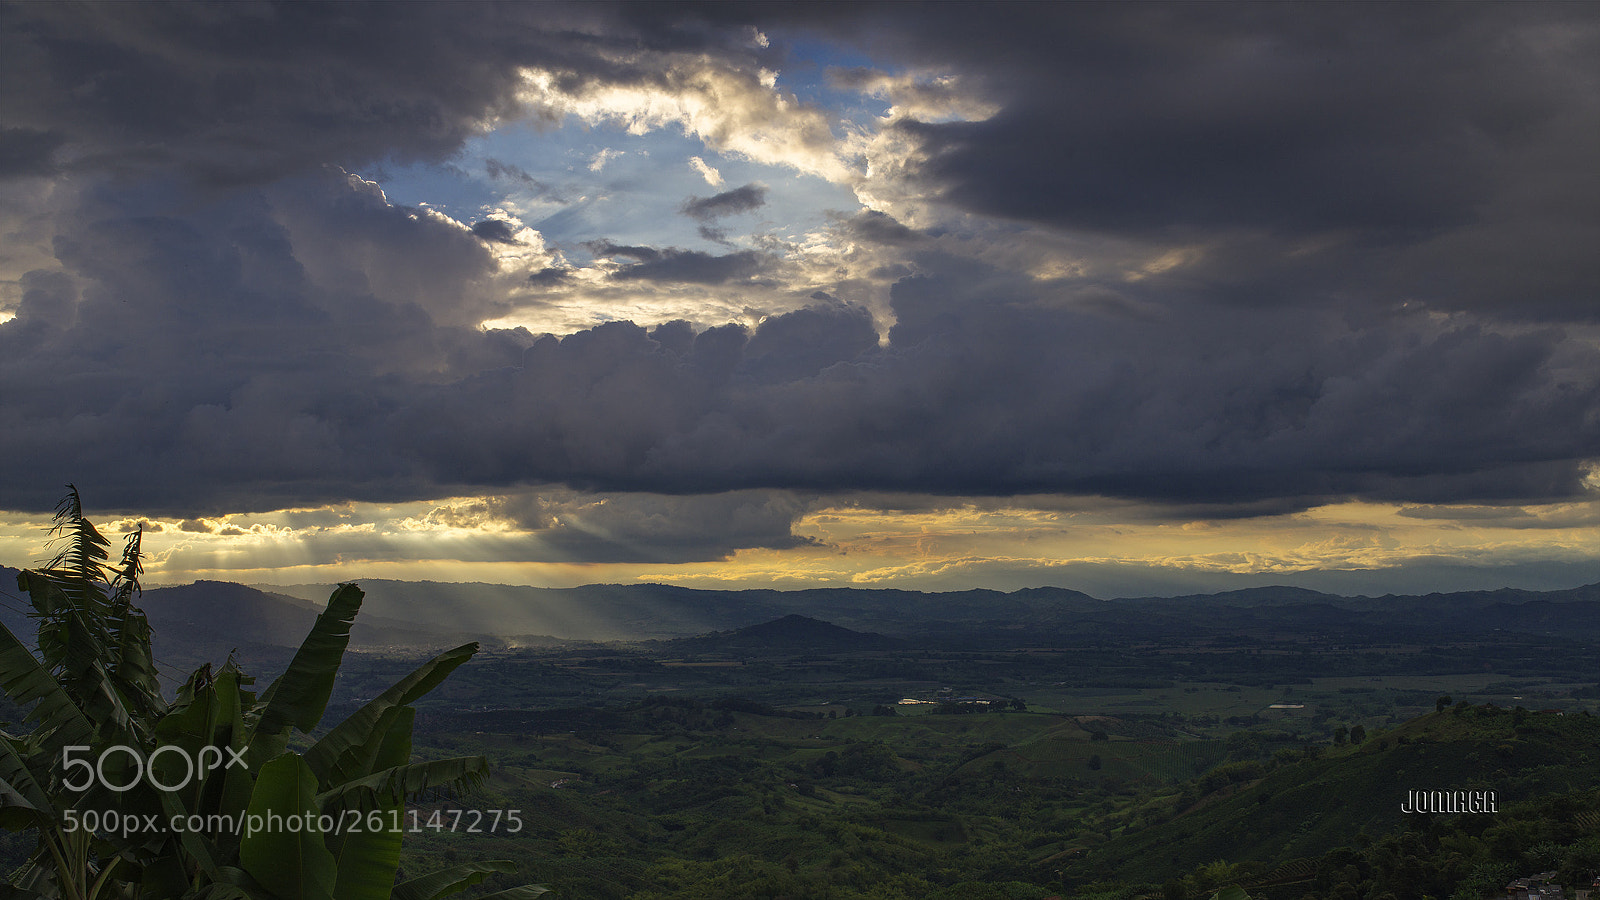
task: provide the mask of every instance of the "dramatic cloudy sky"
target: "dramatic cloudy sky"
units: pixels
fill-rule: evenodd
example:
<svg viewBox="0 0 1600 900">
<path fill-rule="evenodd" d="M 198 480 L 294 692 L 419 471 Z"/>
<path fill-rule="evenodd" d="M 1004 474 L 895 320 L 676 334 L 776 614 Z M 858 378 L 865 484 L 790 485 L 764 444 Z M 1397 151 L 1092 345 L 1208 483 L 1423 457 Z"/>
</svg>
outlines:
<svg viewBox="0 0 1600 900">
<path fill-rule="evenodd" d="M 113 532 L 145 524 L 150 581 L 316 582 L 361 576 L 556 584 L 650 580 L 700 586 L 1076 587 L 1104 597 L 1287 582 L 1353 593 L 1600 581 L 1600 9 L 1593 5 L 719 4 L 18 4 L 0 11 L 0 561 L 29 565 L 65 482 Z"/>
</svg>

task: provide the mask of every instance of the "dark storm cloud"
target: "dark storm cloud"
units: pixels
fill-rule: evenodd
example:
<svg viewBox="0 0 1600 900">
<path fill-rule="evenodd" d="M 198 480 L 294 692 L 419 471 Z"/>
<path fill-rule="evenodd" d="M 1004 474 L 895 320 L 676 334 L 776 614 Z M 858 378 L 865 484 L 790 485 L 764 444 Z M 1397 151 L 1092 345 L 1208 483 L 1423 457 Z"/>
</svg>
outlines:
<svg viewBox="0 0 1600 900">
<path fill-rule="evenodd" d="M 563 283 L 571 278 L 571 270 L 555 267 L 547 267 L 530 274 L 527 279 L 527 283 L 534 287 L 541 288 L 552 287 Z"/>
<path fill-rule="evenodd" d="M 1008 219 L 1004 237 L 972 227 L 969 258 L 877 211 L 844 221 L 879 276 L 893 277 L 893 331 L 883 341 L 868 311 L 827 297 L 749 328 L 612 323 L 559 338 L 479 326 L 508 312 L 507 294 L 570 279 L 564 268 L 519 273 L 504 286 L 485 236 L 434 213 L 387 204 L 376 186 L 323 164 L 444 158 L 512 100 L 518 63 L 539 61 L 568 81 L 652 84 L 664 77 L 645 49 L 748 54 L 747 6 L 699 7 L 726 24 L 654 7 L 485 5 L 37 6 L 0 7 L 0 112 L 7 124 L 0 174 L 19 180 L 67 170 L 47 221 L 58 266 L 19 275 L 16 319 L 0 325 L 0 477 L 7 507 L 48 511 L 71 480 L 101 505 L 185 517 L 351 500 L 409 500 L 549 483 L 666 495 L 743 490 L 887 490 L 934 494 L 1091 493 L 1259 511 L 1356 496 L 1431 504 L 1533 500 L 1580 495 L 1585 462 L 1600 455 L 1600 356 L 1579 329 L 1600 296 L 1593 45 L 1596 13 L 1583 6 L 1334 7 L 1099 5 L 762 6 L 758 9 L 870 39 L 896 62 L 960 69 L 1001 111 L 987 122 L 905 122 L 898 126 L 930 156 L 907 177 L 970 212 Z M 590 509 L 591 527 L 561 533 L 573 553 L 680 559 L 742 545 L 709 525 L 671 534 L 660 522 L 732 515 L 750 504 L 733 494 L 728 506 Z M 1193 250 L 1178 265 L 1134 274 L 1035 277 L 981 256 L 1034 227 L 1080 239 Z M 780 259 L 752 251 L 714 254 L 596 242 L 591 254 L 622 259 L 614 283 L 723 286 L 781 275 Z M 780 503 L 742 514 L 760 546 L 782 546 L 793 509 Z M 805 298 L 817 285 L 777 285 Z"/>
<path fill-rule="evenodd" d="M 726 216 L 752 211 L 766 204 L 767 188 L 763 185 L 751 183 L 735 189 L 705 198 L 694 197 L 683 205 L 682 212 L 686 215 L 704 222 L 711 222 Z"/>
<path fill-rule="evenodd" d="M 1600 179 L 1591 160 L 1600 157 L 1600 118 L 1593 87 L 1600 79 L 1600 9 L 1576 4 L 1346 5 L 1085 4 L 1075 3 L 836 7 L 767 9 L 775 24 L 787 15 L 897 59 L 960 75 L 1000 109 L 984 122 L 902 120 L 896 127 L 927 156 L 912 176 L 924 190 L 972 211 L 1075 232 L 1204 244 L 1232 260 L 1233 269 L 1198 273 L 1218 280 L 1210 293 L 1272 298 L 1273 303 L 1397 298 L 1513 319 L 1592 320 L 1600 315 Z M 1296 291 L 1253 273 L 1261 266 L 1294 271 Z M 836 83 L 866 85 L 881 76 L 866 70 L 839 70 Z M 711 6 L 702 15 L 729 15 Z"/>
<path fill-rule="evenodd" d="M 867 33 L 918 61 L 972 74 L 1003 109 L 984 122 L 906 123 L 935 155 L 924 175 L 962 203 L 987 212 L 1078 228 L 1143 230 L 1190 226 L 1320 230 L 1339 227 L 1426 228 L 1469 220 L 1497 161 L 1543 126 L 1581 109 L 1583 77 L 1593 72 L 1594 13 L 1566 6 L 1485 4 L 1440 10 L 1415 7 L 1212 7 L 1184 4 L 1024 4 L 978 7 L 942 3 L 902 17 L 886 6 L 861 14 L 885 26 Z"/>
<path fill-rule="evenodd" d="M 1592 350 L 1574 351 L 1555 330 L 1509 336 L 1417 315 L 1361 324 L 1322 311 L 1284 310 L 1252 316 L 1174 313 L 1158 324 L 1069 311 L 1040 304 L 1039 288 L 1001 272 L 956 270 L 902 282 L 895 292 L 896 330 L 890 349 L 879 348 L 865 316 L 846 306 L 824 305 L 769 319 L 753 334 L 722 331 L 664 342 L 631 325 L 615 324 L 531 348 L 523 368 L 447 389 L 420 403 L 416 420 L 439 477 L 451 471 L 489 482 L 514 480 L 533 470 L 591 487 L 686 491 L 776 485 L 825 489 L 878 487 L 939 493 L 1088 492 L 1190 503 L 1237 503 L 1296 497 L 1307 503 L 1340 497 L 1468 499 L 1551 498 L 1580 492 L 1586 458 L 1600 443 L 1589 409 L 1600 399 L 1600 361 Z M 501 409 L 499 419 L 471 413 Z"/>
<path fill-rule="evenodd" d="M 380 160 L 444 160 L 494 117 L 513 114 L 520 82 L 519 65 L 545 65 L 575 84 L 593 77 L 638 85 L 662 77 L 647 64 L 618 62 L 646 51 L 731 53 L 748 41 L 741 36 L 659 22 L 629 24 L 627 8 L 601 4 L 392 4 L 262 3 L 219 6 L 138 3 L 48 4 L 22 2 L 0 5 L 0 119 L 8 128 L 0 149 L 0 176 L 31 173 L 49 161 L 74 171 L 180 171 L 188 178 L 212 186 L 263 182 L 327 163 L 352 167 Z"/>
<path fill-rule="evenodd" d="M 51 173 L 55 169 L 54 156 L 64 140 L 62 135 L 46 131 L 21 128 L 0 128 L 0 179 L 17 176 L 40 175 Z"/>
<path fill-rule="evenodd" d="M 444 12 L 420 6 L 392 17 L 348 15 L 318 4 L 257 5 L 224 13 L 183 5 L 105 4 L 88 8 L 18 3 L 4 10 L 7 53 L 0 74 L 7 88 L 0 106 L 9 120 L 44 125 L 60 136 L 74 169 L 182 167 L 188 174 L 213 184 L 263 180 L 327 161 L 364 162 L 396 151 L 414 158 L 439 158 L 455 149 L 485 111 L 505 107 L 511 84 L 505 73 L 448 59 L 452 45 L 428 40 L 421 20 Z"/>
<path fill-rule="evenodd" d="M 485 172 L 492 178 L 513 180 L 525 185 L 534 186 L 543 186 L 540 181 L 518 166 L 491 157 L 485 160 Z"/>
<path fill-rule="evenodd" d="M 910 244 L 920 239 L 921 235 L 904 225 L 885 213 L 875 210 L 865 210 L 846 220 L 842 223 L 845 233 L 858 239 L 877 244 L 896 246 Z"/>
<path fill-rule="evenodd" d="M 493 219 L 485 219 L 474 224 L 471 228 L 473 234 L 486 241 L 497 243 L 510 244 L 518 243 L 510 223 L 503 220 Z"/>
<path fill-rule="evenodd" d="M 537 536 L 537 541 L 522 543 L 523 559 L 534 553 L 540 561 L 584 560 L 590 562 L 637 563 L 674 563 L 724 557 L 740 549 L 756 548 L 787 549 L 811 543 L 791 533 L 794 520 L 808 510 L 808 500 L 785 491 L 733 491 L 695 496 L 670 496 L 646 493 L 566 498 L 544 494 L 526 494 L 492 498 L 484 502 L 485 510 Z"/>
<path fill-rule="evenodd" d="M 703 252 L 670 248 L 660 251 L 651 251 L 648 257 L 637 252 L 645 248 L 612 248 L 613 252 L 641 259 L 639 263 L 619 269 L 611 277 L 616 280 L 711 285 L 716 285 L 761 274 L 772 262 L 766 254 L 755 251 L 740 251 L 720 256 Z"/>
<path fill-rule="evenodd" d="M 643 246 L 618 245 L 611 242 L 603 241 L 586 242 L 582 245 L 598 258 L 622 256 L 631 258 L 641 262 L 650 262 L 661 258 L 661 253 L 654 248 Z"/>
<path fill-rule="evenodd" d="M 372 185 L 330 170 L 179 212 L 146 211 L 146 191 L 105 190 L 88 198 L 61 225 L 55 244 L 62 271 L 30 273 L 17 319 L 0 327 L 0 407 L 9 421 L 2 474 L 9 506 L 40 507 L 70 467 L 108 503 L 193 515 L 269 505 L 317 505 L 361 482 L 389 497 L 408 467 L 380 437 L 383 422 L 419 379 L 457 378 L 519 361 L 531 335 L 479 329 L 477 324 L 500 308 L 496 298 L 464 287 L 490 274 L 494 263 L 483 244 L 451 221 L 386 204 Z"/>
<path fill-rule="evenodd" d="M 867 311 L 824 296 L 809 307 L 764 319 L 757 328 L 613 323 L 559 338 L 477 328 L 494 303 L 460 291 L 493 271 L 486 245 L 456 224 L 384 203 L 368 183 L 332 170 L 181 212 L 150 216 L 123 192 L 88 200 L 58 249 L 65 271 L 33 276 L 17 319 L 0 327 L 0 413 L 8 423 L 3 471 L 8 505 L 49 509 L 62 482 L 75 480 L 105 506 L 190 516 L 352 499 L 395 500 L 554 482 L 595 489 L 672 493 L 767 488 L 834 491 L 861 488 L 938 494 L 1095 493 L 1188 503 L 1301 502 L 1356 496 L 1428 503 L 1543 499 L 1579 493 L 1585 459 L 1600 453 L 1600 357 L 1554 328 L 1502 333 L 1465 320 L 1402 312 L 1357 317 L 1314 306 L 1252 309 L 1169 303 L 1148 318 L 1102 315 L 1063 301 L 1063 285 L 926 251 L 892 292 L 896 325 L 884 346 Z"/>
<path fill-rule="evenodd" d="M 818 302 L 799 310 L 763 320 L 744 349 L 744 366 L 752 377 L 767 383 L 788 383 L 811 377 L 835 364 L 871 358 L 877 349 L 878 337 L 871 315 L 867 310 L 821 295 Z"/>
</svg>

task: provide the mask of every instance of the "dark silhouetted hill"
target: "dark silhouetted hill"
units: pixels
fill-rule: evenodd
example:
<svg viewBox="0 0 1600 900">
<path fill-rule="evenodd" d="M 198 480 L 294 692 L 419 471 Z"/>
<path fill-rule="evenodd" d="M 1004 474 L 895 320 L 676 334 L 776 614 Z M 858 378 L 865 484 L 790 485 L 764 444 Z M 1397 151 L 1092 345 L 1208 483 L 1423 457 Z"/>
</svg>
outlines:
<svg viewBox="0 0 1600 900">
<path fill-rule="evenodd" d="M 891 649 L 903 643 L 880 634 L 859 632 L 803 615 L 793 614 L 733 631 L 716 633 L 672 642 L 673 646 L 699 651 L 776 650 L 804 650 L 849 651 Z"/>
</svg>

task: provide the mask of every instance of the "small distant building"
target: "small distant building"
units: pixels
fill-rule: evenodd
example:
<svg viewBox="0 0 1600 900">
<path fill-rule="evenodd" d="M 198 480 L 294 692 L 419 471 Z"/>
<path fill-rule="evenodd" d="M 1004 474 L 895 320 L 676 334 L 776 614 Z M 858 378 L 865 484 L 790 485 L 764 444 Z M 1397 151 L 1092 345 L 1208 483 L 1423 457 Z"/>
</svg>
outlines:
<svg viewBox="0 0 1600 900">
<path fill-rule="evenodd" d="M 1507 900 L 1566 900 L 1562 886 L 1555 883 L 1556 871 L 1550 871 L 1514 880 L 1506 886 Z M 1588 891 L 1580 891 L 1586 898 Z"/>
</svg>

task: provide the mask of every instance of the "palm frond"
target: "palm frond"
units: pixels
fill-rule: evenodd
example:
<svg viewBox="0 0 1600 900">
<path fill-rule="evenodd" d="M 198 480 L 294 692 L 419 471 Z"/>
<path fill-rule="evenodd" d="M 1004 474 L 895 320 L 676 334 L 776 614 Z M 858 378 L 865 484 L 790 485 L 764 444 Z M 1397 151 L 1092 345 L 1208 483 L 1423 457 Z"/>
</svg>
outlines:
<svg viewBox="0 0 1600 900">
<path fill-rule="evenodd" d="M 68 693 L 9 629 L 0 623 L 0 688 L 13 703 L 24 707 L 37 701 L 37 705 L 28 713 L 27 720 L 38 723 L 29 740 L 57 755 L 62 746 L 88 744 L 95 731 L 94 725 L 83 713 Z"/>
<path fill-rule="evenodd" d="M 40 571 L 56 582 L 73 606 L 99 617 L 108 611 L 106 567 L 109 543 L 89 520 L 83 517 L 81 501 L 74 485 L 68 484 L 69 494 L 58 504 L 51 533 L 53 541 L 61 545 L 53 559 Z"/>
<path fill-rule="evenodd" d="M 138 578 L 143 573 L 141 552 L 142 542 L 142 526 L 127 537 L 121 559 L 113 574 L 110 584 L 111 590 L 111 601 L 113 605 L 121 603 L 130 603 L 133 596 L 143 593 Z"/>
</svg>

